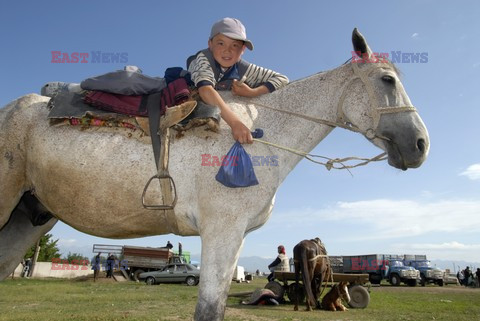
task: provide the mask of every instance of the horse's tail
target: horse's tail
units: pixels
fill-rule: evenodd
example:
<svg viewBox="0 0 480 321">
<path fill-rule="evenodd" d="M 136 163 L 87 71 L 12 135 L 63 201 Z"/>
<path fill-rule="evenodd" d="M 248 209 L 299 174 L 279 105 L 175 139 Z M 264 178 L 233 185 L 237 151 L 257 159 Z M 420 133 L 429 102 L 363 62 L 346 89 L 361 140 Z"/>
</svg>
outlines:
<svg viewBox="0 0 480 321">
<path fill-rule="evenodd" d="M 302 266 L 301 262 L 297 259 L 297 254 L 299 250 L 299 246 L 297 245 L 296 245 L 293 250 L 294 254 L 294 262 L 295 282 L 295 303 L 294 301 L 295 306 L 294 310 L 298 310 L 299 298 L 299 276 Z"/>
</svg>

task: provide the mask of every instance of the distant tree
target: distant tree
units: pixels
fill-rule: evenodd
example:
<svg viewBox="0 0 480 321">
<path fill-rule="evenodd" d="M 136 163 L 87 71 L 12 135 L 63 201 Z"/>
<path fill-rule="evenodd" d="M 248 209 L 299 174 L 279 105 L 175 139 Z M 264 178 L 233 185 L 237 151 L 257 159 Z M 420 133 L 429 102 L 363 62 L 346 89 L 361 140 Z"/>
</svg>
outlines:
<svg viewBox="0 0 480 321">
<path fill-rule="evenodd" d="M 84 260 L 89 260 L 88 257 L 84 256 L 81 254 L 77 253 L 73 253 L 69 252 L 66 258 L 64 257 L 63 256 L 62 260 L 66 260 L 70 263 L 76 263 L 80 262 Z M 75 260 L 77 262 L 72 262 Z"/>
<path fill-rule="evenodd" d="M 60 258 L 61 254 L 57 245 L 58 240 L 52 240 L 52 234 L 46 234 L 40 238 L 40 250 L 38 258 L 38 262 L 50 262 L 54 258 Z M 33 257 L 35 250 L 36 243 L 27 251 L 24 257 L 25 259 Z"/>
</svg>

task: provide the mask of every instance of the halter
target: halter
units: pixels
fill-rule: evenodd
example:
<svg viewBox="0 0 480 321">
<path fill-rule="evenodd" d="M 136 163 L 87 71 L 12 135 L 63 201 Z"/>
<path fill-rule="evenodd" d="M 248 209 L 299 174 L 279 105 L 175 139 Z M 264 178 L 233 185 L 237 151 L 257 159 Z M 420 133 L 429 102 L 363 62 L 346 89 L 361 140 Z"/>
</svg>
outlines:
<svg viewBox="0 0 480 321">
<path fill-rule="evenodd" d="M 377 138 L 387 141 L 391 141 L 391 139 L 377 133 L 377 131 L 381 115 L 390 113 L 409 112 L 417 112 L 414 106 L 394 106 L 396 107 L 384 106 L 380 107 L 377 102 L 372 85 L 368 77 L 375 68 L 371 67 L 361 71 L 357 63 L 351 62 L 354 74 L 343 90 L 337 105 L 337 119 L 332 121 L 277 108 L 259 103 L 254 103 L 257 106 L 272 110 L 307 120 L 332 127 L 338 127 L 362 134 L 369 140 Z M 345 98 L 349 88 L 356 79 L 361 80 L 367 92 L 370 104 L 372 110 L 367 114 L 372 120 L 372 127 L 365 130 L 361 129 L 347 120 L 343 112 L 343 106 Z M 386 152 L 369 159 L 356 157 L 349 157 L 341 159 L 333 159 L 296 150 L 283 146 L 262 140 L 254 138 L 255 141 L 291 152 L 315 163 L 323 165 L 329 170 L 332 168 L 341 169 L 347 169 L 368 164 L 368 162 L 386 160 Z M 344 165 L 343 161 L 360 160 L 364 162 L 351 166 Z M 392 69 L 391 65 L 384 63 L 375 63 L 376 65 L 381 64 L 382 68 Z M 318 157 L 330 160 L 326 163 L 314 160 L 313 157 Z M 334 163 L 340 163 L 342 167 L 335 167 Z"/>
<path fill-rule="evenodd" d="M 371 108 L 371 112 L 368 116 L 373 120 L 373 127 L 363 131 L 351 123 L 352 129 L 346 128 L 361 133 L 368 139 L 378 138 L 386 140 L 391 140 L 377 133 L 380 118 L 383 114 L 405 112 L 417 112 L 414 106 L 397 106 L 393 107 L 387 106 L 378 106 L 377 100 L 375 98 L 373 87 L 367 76 L 377 69 L 373 67 L 364 70 L 360 69 L 357 62 L 350 62 L 354 72 L 354 76 L 350 80 L 345 87 L 339 100 L 337 107 L 337 113 L 338 121 L 344 124 L 349 124 L 343 112 L 343 103 L 349 88 L 355 80 L 360 79 L 362 82 L 367 92 Z M 385 63 L 374 63 L 383 67 L 391 70 L 391 66 Z"/>
</svg>

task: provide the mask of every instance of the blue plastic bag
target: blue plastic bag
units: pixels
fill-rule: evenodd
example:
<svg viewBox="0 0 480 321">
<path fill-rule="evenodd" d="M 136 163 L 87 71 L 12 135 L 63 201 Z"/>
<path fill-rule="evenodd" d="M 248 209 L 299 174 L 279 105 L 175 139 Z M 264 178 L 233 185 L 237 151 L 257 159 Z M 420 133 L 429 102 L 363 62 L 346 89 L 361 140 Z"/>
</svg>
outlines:
<svg viewBox="0 0 480 321">
<path fill-rule="evenodd" d="M 254 171 L 252 162 L 249 156 L 241 144 L 237 141 L 232 147 L 222 161 L 222 165 L 219 170 L 216 176 L 216 180 L 225 186 L 234 188 L 237 187 L 247 187 L 257 185 L 259 184 Z M 252 138 L 263 138 L 263 129 L 256 129 L 252 134 Z"/>
<path fill-rule="evenodd" d="M 236 142 L 229 151 L 223 160 L 220 168 L 216 176 L 216 180 L 225 186 L 233 188 L 240 187 L 247 187 L 257 185 L 258 181 L 256 177 L 250 157 L 240 143 Z"/>
</svg>

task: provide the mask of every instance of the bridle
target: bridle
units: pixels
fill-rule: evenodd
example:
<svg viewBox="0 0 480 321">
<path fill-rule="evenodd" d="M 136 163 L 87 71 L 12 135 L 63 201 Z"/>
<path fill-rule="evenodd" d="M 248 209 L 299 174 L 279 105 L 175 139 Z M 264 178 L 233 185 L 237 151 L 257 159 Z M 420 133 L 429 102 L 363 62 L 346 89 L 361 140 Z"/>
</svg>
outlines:
<svg viewBox="0 0 480 321">
<path fill-rule="evenodd" d="M 255 106 L 261 107 L 317 123 L 333 127 L 338 127 L 361 134 L 369 140 L 377 138 L 394 144 L 391 139 L 380 134 L 377 131 L 380 119 L 383 114 L 387 114 L 405 112 L 417 112 L 414 106 L 379 106 L 376 99 L 372 84 L 367 77 L 377 68 L 374 67 L 365 67 L 361 69 L 356 62 L 350 62 L 354 74 L 344 86 L 337 105 L 337 119 L 332 121 L 321 118 L 310 116 L 287 110 L 277 108 L 267 105 L 255 102 Z M 349 121 L 343 112 L 343 104 L 350 87 L 357 79 L 360 79 L 366 90 L 371 108 L 371 111 L 367 114 L 372 120 L 372 127 L 365 130 L 363 130 Z M 387 159 L 387 153 L 384 152 L 372 158 L 348 157 L 340 159 L 333 159 L 319 155 L 315 155 L 255 138 L 252 140 L 281 149 L 303 157 L 310 161 L 324 166 L 329 170 L 333 168 L 338 169 L 347 169 L 365 165 L 373 161 L 381 161 Z M 382 62 L 371 63 L 378 68 L 392 69 L 392 65 Z M 358 160 L 363 162 L 354 165 L 344 165 L 345 161 Z M 319 161 L 313 159 L 318 158 L 329 159 L 326 163 Z M 335 163 L 340 163 L 342 167 L 335 167 Z"/>
<path fill-rule="evenodd" d="M 375 94 L 371 83 L 368 78 L 372 71 L 377 69 L 373 67 L 359 68 L 358 63 L 350 62 L 354 72 L 354 75 L 344 87 L 337 105 L 337 120 L 333 121 L 306 115 L 282 109 L 280 109 L 259 103 L 255 103 L 255 106 L 258 106 L 294 116 L 295 117 L 305 119 L 313 122 L 330 126 L 343 128 L 355 132 L 360 133 L 370 140 L 377 138 L 384 140 L 390 141 L 390 139 L 376 132 L 377 131 L 381 115 L 386 114 L 405 112 L 417 112 L 415 106 L 379 106 L 375 98 Z M 357 126 L 348 121 L 343 112 L 343 104 L 350 87 L 357 79 L 361 80 L 367 92 L 370 105 L 372 107 L 369 116 L 373 121 L 373 127 L 365 130 L 361 129 Z M 385 63 L 378 62 L 371 64 L 389 69 L 393 68 Z"/>
<path fill-rule="evenodd" d="M 379 106 L 376 99 L 372 84 L 368 78 L 372 72 L 379 68 L 392 69 L 390 65 L 380 62 L 374 63 L 378 68 L 368 67 L 361 69 L 358 65 L 358 63 L 352 62 L 349 64 L 353 67 L 354 75 L 344 88 L 337 105 L 337 122 L 344 124 L 351 124 L 346 128 L 362 134 L 368 139 L 380 138 L 386 140 L 391 140 L 377 133 L 380 117 L 385 114 L 404 112 L 417 112 L 415 107 L 411 105 L 409 106 L 396 106 L 392 107 L 388 106 Z M 350 87 L 357 79 L 361 80 L 367 92 L 371 109 L 369 115 L 373 122 L 373 127 L 366 130 L 362 130 L 356 126 L 348 122 L 343 112 L 343 106 L 346 95 L 348 92 Z"/>
</svg>

